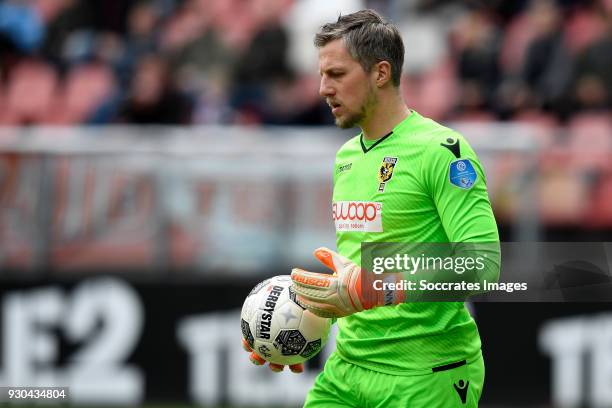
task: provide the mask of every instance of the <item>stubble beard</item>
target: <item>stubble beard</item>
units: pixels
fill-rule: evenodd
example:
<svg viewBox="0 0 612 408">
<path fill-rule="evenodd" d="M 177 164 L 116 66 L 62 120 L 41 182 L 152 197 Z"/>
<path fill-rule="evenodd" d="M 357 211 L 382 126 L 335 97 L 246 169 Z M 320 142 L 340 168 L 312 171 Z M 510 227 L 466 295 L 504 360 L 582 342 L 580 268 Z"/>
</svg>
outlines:
<svg viewBox="0 0 612 408">
<path fill-rule="evenodd" d="M 335 118 L 335 125 L 342 129 L 347 129 L 355 127 L 360 125 L 364 122 L 367 117 L 369 112 L 373 106 L 377 104 L 377 99 L 375 94 L 372 88 L 370 88 L 368 94 L 365 101 L 360 108 L 359 112 L 351 114 L 344 118 L 338 117 Z"/>
<path fill-rule="evenodd" d="M 362 106 L 362 109 L 357 113 L 347 117 L 343 118 L 337 117 L 335 120 L 335 125 L 342 129 L 347 129 L 352 128 L 356 126 L 361 122 L 362 122 L 365 117 L 365 106 Z"/>
</svg>

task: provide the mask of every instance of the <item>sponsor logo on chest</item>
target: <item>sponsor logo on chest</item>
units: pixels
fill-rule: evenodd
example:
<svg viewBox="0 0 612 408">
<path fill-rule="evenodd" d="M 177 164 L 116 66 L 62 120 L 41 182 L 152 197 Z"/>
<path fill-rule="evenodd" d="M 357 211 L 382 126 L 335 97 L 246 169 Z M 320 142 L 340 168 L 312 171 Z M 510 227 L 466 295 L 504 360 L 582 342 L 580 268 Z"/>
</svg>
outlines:
<svg viewBox="0 0 612 408">
<path fill-rule="evenodd" d="M 373 232 L 382 232 L 382 202 L 352 201 L 338 201 L 332 203 L 332 216 L 334 220 L 336 231 Z"/>
</svg>

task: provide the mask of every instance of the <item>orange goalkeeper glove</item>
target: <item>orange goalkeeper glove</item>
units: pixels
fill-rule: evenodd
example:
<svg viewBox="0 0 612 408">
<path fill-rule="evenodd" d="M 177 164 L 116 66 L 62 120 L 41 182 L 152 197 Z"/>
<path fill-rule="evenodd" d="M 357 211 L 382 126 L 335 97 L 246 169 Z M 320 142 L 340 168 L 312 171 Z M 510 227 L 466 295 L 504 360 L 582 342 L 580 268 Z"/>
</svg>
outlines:
<svg viewBox="0 0 612 408">
<path fill-rule="evenodd" d="M 370 272 L 365 272 L 357 265 L 347 258 L 327 248 L 322 247 L 314 250 L 314 256 L 327 267 L 334 271 L 334 275 L 305 271 L 296 267 L 292 271 L 293 289 L 297 293 L 299 302 L 313 313 L 321 317 L 332 318 L 342 317 L 379 306 L 398 304 L 404 301 L 404 292 L 393 290 L 376 290 L 373 285 L 375 278 L 387 282 L 396 282 L 402 278 L 401 274 L 394 274 L 374 275 Z"/>
</svg>

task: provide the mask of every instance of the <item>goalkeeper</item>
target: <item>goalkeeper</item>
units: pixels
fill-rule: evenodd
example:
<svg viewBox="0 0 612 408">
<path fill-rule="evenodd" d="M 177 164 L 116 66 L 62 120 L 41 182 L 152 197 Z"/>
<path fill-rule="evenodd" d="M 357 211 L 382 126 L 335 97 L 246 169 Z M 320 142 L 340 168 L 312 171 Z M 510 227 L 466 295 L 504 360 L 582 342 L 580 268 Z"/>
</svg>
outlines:
<svg viewBox="0 0 612 408">
<path fill-rule="evenodd" d="M 306 399 L 306 408 L 361 407 L 476 407 L 483 389 L 484 367 L 478 330 L 463 302 L 411 302 L 410 291 L 374 291 L 360 268 L 362 242 L 431 243 L 487 243 L 495 249 L 488 259 L 488 280 L 497 279 L 499 271 L 499 240 L 496 224 L 488 198 L 483 171 L 476 155 L 462 136 L 409 109 L 402 99 L 399 87 L 405 47 L 397 28 L 370 9 L 339 17 L 336 22 L 324 25 L 314 40 L 319 50 L 320 92 L 332 110 L 337 126 L 343 128 L 360 127 L 361 133 L 344 144 L 337 153 L 334 171 L 333 214 L 337 236 L 337 253 L 325 248 L 315 250 L 315 256 L 334 271 L 334 275 L 292 270 L 293 286 L 302 304 L 318 315 L 338 318 L 337 348 L 330 357 Z M 400 274 L 386 274 L 385 280 L 396 280 Z"/>
</svg>

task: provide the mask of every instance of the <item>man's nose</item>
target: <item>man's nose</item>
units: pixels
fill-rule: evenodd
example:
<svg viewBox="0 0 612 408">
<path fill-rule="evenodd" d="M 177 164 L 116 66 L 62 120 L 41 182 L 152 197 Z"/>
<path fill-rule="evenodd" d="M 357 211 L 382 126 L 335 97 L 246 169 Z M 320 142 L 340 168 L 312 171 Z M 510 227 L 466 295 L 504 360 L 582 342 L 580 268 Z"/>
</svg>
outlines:
<svg viewBox="0 0 612 408">
<path fill-rule="evenodd" d="M 319 93 L 321 97 L 326 97 L 334 95 L 335 91 L 334 91 L 333 87 L 330 86 L 329 81 L 324 78 L 325 77 L 321 78 Z"/>
</svg>

